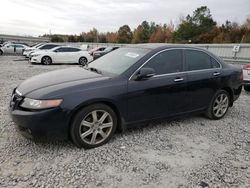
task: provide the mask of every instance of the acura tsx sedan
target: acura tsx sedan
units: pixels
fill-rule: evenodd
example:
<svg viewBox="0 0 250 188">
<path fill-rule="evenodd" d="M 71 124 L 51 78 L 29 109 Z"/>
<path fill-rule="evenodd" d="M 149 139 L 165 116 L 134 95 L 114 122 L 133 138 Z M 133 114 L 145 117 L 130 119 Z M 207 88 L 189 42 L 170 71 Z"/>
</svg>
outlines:
<svg viewBox="0 0 250 188">
<path fill-rule="evenodd" d="M 64 69 L 42 74 L 31 78 L 20 84 L 13 92 L 10 103 L 10 113 L 20 132 L 27 137 L 36 138 L 42 137 L 65 138 L 71 139 L 76 146 L 86 148 L 93 148 L 107 143 L 111 138 L 116 130 L 122 130 L 140 123 L 161 118 L 174 118 L 201 112 L 211 119 L 216 120 L 221 119 L 239 96 L 242 89 L 242 70 L 226 64 L 219 58 L 205 50 L 183 45 L 135 45 L 135 47 L 124 47 L 110 53 L 94 61 L 87 66 Z"/>
</svg>

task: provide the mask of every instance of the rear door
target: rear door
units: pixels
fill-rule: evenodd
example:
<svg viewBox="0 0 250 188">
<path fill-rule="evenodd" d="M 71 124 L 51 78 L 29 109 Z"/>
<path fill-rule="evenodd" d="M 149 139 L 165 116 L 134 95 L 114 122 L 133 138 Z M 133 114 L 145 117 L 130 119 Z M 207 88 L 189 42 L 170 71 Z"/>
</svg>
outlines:
<svg viewBox="0 0 250 188">
<path fill-rule="evenodd" d="M 211 100 L 215 93 L 220 87 L 220 80 L 222 72 L 221 66 L 215 59 L 206 53 L 198 50 L 188 49 L 184 50 L 185 58 L 185 68 L 187 72 L 188 81 L 187 84 L 187 92 L 188 110 L 190 111 L 201 110 L 207 108 Z"/>
<path fill-rule="evenodd" d="M 16 53 L 21 54 L 22 54 L 24 50 L 24 46 L 19 44 L 17 44 L 15 45 L 16 51 Z"/>
<path fill-rule="evenodd" d="M 183 72 L 183 61 L 182 50 L 168 50 L 161 52 L 148 61 L 143 67 L 152 68 L 156 71 L 156 75 L 146 80 L 142 80 L 138 81 L 131 79 L 128 83 L 128 109 L 129 121 L 132 122 L 149 119 L 174 115 L 184 112 L 186 104 L 185 98 L 186 92 L 186 82 L 187 78 L 186 73 Z"/>
<path fill-rule="evenodd" d="M 77 48 L 72 48 L 70 49 L 71 53 L 70 55 L 71 57 L 70 62 L 73 63 L 78 63 L 81 55 L 80 51 L 81 53 L 81 50 Z"/>
</svg>

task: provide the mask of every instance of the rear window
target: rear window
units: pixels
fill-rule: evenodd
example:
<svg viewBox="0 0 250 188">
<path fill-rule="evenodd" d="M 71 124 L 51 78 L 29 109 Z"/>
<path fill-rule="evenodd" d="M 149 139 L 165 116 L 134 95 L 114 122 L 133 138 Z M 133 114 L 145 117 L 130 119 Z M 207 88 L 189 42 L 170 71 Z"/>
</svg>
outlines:
<svg viewBox="0 0 250 188">
<path fill-rule="evenodd" d="M 200 51 L 192 50 L 185 50 L 185 53 L 186 63 L 188 71 L 199 70 L 207 69 L 211 69 L 212 68 L 211 57 L 205 53 Z"/>
</svg>

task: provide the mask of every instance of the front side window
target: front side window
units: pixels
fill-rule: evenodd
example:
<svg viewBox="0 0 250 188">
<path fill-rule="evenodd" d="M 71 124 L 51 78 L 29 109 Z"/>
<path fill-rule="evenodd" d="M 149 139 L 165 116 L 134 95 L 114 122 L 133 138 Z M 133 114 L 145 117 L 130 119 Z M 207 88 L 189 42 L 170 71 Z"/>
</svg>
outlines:
<svg viewBox="0 0 250 188">
<path fill-rule="evenodd" d="M 185 54 L 186 60 L 187 69 L 188 71 L 201 70 L 206 69 L 210 69 L 212 68 L 211 57 L 205 53 L 201 51 L 193 50 L 185 50 Z"/>
<path fill-rule="evenodd" d="M 157 55 L 150 60 L 148 62 L 144 67 L 149 68 L 151 68 L 155 70 L 156 75 L 166 74 L 170 73 L 174 73 L 183 71 L 182 54 L 182 50 L 169 50 L 162 52 Z"/>
<path fill-rule="evenodd" d="M 76 48 L 69 48 L 69 51 L 72 52 L 77 52 L 81 50 L 77 48 Z"/>
<path fill-rule="evenodd" d="M 45 45 L 40 48 L 41 49 L 45 49 L 43 50 L 47 49 L 51 49 L 58 46 L 59 45 Z"/>
</svg>

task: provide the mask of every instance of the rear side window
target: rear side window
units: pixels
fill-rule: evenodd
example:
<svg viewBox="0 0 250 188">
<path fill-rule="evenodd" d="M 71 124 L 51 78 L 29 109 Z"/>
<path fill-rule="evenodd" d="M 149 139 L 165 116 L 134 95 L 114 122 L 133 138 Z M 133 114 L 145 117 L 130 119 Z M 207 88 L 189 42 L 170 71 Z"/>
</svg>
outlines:
<svg viewBox="0 0 250 188">
<path fill-rule="evenodd" d="M 158 75 L 172 73 L 180 72 L 183 71 L 182 54 L 182 50 L 168 50 L 170 51 L 166 51 L 162 52 L 151 59 L 145 66 L 145 67 L 152 68 L 155 70 L 157 76 Z"/>
<path fill-rule="evenodd" d="M 199 70 L 208 69 L 212 68 L 211 61 L 211 60 L 210 56 L 203 52 L 194 50 L 185 50 L 186 62 L 188 71 Z"/>
</svg>

